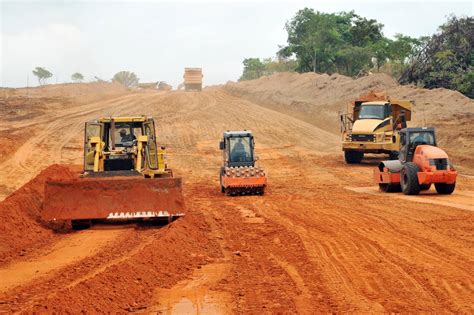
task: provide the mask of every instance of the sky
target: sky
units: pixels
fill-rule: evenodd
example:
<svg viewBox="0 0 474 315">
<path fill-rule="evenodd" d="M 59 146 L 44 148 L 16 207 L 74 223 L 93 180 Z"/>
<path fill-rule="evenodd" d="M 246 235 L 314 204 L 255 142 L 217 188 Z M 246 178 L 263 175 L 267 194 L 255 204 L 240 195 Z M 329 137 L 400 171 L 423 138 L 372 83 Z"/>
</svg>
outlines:
<svg viewBox="0 0 474 315">
<path fill-rule="evenodd" d="M 212 1 L 50 1 L 0 1 L 0 87 L 37 86 L 38 82 L 31 72 L 37 66 L 44 67 L 54 74 L 47 83 L 58 83 L 71 82 L 71 73 L 80 72 L 85 76 L 85 81 L 92 81 L 96 77 L 106 80 L 111 79 L 116 72 L 125 70 L 134 72 L 142 82 L 166 81 L 175 87 L 182 82 L 184 67 L 203 67 L 205 85 L 223 84 L 230 80 L 236 81 L 242 73 L 242 62 L 244 58 L 255 57 L 265 58 L 275 56 L 278 46 L 286 43 L 287 34 L 283 25 L 299 10 L 305 7 L 328 13 L 353 10 L 361 16 L 376 19 L 384 25 L 384 35 L 391 37 L 398 33 L 416 37 L 434 34 L 449 14 L 473 16 L 474 10 L 474 1 L 337 1 L 282 1 L 254 0 L 234 1 L 230 0 Z"/>
</svg>

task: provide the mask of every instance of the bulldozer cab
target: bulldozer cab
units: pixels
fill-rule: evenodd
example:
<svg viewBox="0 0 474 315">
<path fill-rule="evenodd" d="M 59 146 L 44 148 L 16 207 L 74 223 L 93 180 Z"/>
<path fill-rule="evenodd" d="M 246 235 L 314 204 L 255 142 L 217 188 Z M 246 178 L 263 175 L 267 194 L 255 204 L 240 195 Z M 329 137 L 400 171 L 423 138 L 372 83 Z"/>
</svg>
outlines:
<svg viewBox="0 0 474 315">
<path fill-rule="evenodd" d="M 133 117 L 101 118 L 92 122 L 87 122 L 85 127 L 84 152 L 84 172 L 115 171 L 140 171 L 144 169 L 155 170 L 159 169 L 159 152 L 156 141 L 154 121 L 151 117 Z"/>
<path fill-rule="evenodd" d="M 255 166 L 254 149 L 254 139 L 252 133 L 249 131 L 243 130 L 245 131 L 230 131 L 224 132 L 223 140 L 220 143 L 220 148 L 223 152 L 225 166 L 229 167 L 250 166 Z"/>
<path fill-rule="evenodd" d="M 434 128 L 423 127 L 421 128 L 405 128 L 400 131 L 400 145 L 399 160 L 403 163 L 408 162 L 412 162 L 415 150 L 418 145 L 427 145 L 436 146 L 436 141 L 435 132 Z"/>
</svg>

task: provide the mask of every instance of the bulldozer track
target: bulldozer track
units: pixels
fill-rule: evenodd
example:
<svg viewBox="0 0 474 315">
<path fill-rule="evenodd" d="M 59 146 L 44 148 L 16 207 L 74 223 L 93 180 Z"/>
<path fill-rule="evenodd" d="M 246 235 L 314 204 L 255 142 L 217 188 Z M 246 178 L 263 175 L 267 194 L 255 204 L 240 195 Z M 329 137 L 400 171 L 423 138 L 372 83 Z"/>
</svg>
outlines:
<svg viewBox="0 0 474 315">
<path fill-rule="evenodd" d="M 347 167 L 339 150 L 338 136 L 287 114 L 226 93 L 223 88 L 213 88 L 199 93 L 172 92 L 160 93 L 134 93 L 108 96 L 89 104 L 82 104 L 45 113 L 28 121 L 21 120 L 1 123 L 11 129 L 24 129 L 27 139 L 0 164 L 0 178 L 4 186 L 0 193 L 1 199 L 33 178 L 40 170 L 53 163 L 81 164 L 83 122 L 101 115 L 145 114 L 154 116 L 157 126 L 158 142 L 167 145 L 168 161 L 176 175 L 183 178 L 183 192 L 189 214 L 166 227 L 158 228 L 115 226 L 110 230 L 97 228 L 72 234 L 57 235 L 37 251 L 20 255 L 0 267 L 0 275 L 9 274 L 9 284 L 1 283 L 0 312 L 76 312 L 80 309 L 92 313 L 106 310 L 110 312 L 167 312 L 177 311 L 233 313 L 412 312 L 433 312 L 473 313 L 474 287 L 472 245 L 474 241 L 472 204 L 474 181 L 469 177 L 460 177 L 454 195 L 438 197 L 429 195 L 400 198 L 393 194 L 381 194 L 367 187 L 372 185 L 372 170 L 377 162 L 370 158 L 361 165 Z M 242 196 L 233 199 L 220 193 L 218 170 L 222 159 L 217 144 L 222 131 L 249 129 L 258 137 L 260 163 L 269 176 L 265 196 Z M 72 249 L 78 241 L 82 250 L 78 254 Z"/>
</svg>

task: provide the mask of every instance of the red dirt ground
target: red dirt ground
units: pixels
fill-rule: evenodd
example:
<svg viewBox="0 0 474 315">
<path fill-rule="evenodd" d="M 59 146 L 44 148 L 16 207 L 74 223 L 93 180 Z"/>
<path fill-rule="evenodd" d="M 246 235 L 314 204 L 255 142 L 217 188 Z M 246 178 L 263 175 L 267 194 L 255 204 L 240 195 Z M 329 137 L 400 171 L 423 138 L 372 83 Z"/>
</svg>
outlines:
<svg viewBox="0 0 474 315">
<path fill-rule="evenodd" d="M 371 157 L 358 166 L 347 166 L 343 161 L 337 135 L 286 113 L 229 94 L 220 86 L 199 93 L 159 92 L 98 93 L 89 97 L 95 101 L 69 106 L 42 104 L 44 112 L 30 120 L 1 121 L 6 130 L 22 128 L 31 135 L 0 163 L 0 177 L 4 196 L 14 192 L 0 204 L 0 244 L 3 244 L 0 265 L 0 312 L 64 312 L 229 313 L 297 313 L 346 312 L 370 313 L 395 312 L 472 313 L 474 290 L 474 213 L 470 209 L 474 204 L 474 178 L 463 175 L 459 177 L 455 194 L 441 197 L 431 192 L 413 199 L 397 194 L 383 194 L 373 190 L 372 171 L 379 159 Z M 159 228 L 136 224 L 95 225 L 90 229 L 72 233 L 52 233 L 37 220 L 46 178 L 73 177 L 75 173 L 53 163 L 80 164 L 82 160 L 83 122 L 112 112 L 116 115 L 149 114 L 155 117 L 159 142 L 168 148 L 168 162 L 176 175 L 183 178 L 183 191 L 188 215 L 167 226 Z M 225 129 L 251 129 L 255 135 L 259 162 L 268 175 L 269 186 L 264 196 L 227 197 L 220 193 L 218 179 L 221 156 L 217 144 Z M 44 89 L 39 94 L 57 92 Z"/>
</svg>

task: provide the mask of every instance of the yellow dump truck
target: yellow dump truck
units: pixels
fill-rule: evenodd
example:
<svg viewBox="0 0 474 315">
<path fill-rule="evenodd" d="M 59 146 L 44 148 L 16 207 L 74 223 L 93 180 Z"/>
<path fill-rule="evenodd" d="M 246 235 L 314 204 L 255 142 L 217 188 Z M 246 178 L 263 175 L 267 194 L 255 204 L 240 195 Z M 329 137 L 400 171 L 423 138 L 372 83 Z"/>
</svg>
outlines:
<svg viewBox="0 0 474 315">
<path fill-rule="evenodd" d="M 356 164 L 361 162 L 365 153 L 388 154 L 392 160 L 398 158 L 399 142 L 399 130 L 406 127 L 406 121 L 411 121 L 411 110 L 412 102 L 404 100 L 398 100 L 390 99 L 387 95 L 371 92 L 361 97 L 352 103 L 346 114 L 340 115 L 342 139 L 342 148 L 346 163 L 351 164 Z"/>
<path fill-rule="evenodd" d="M 183 77 L 184 79 L 184 83 L 185 91 L 201 91 L 202 89 L 202 80 L 203 76 L 201 68 L 185 68 L 185 72 Z"/>
</svg>

